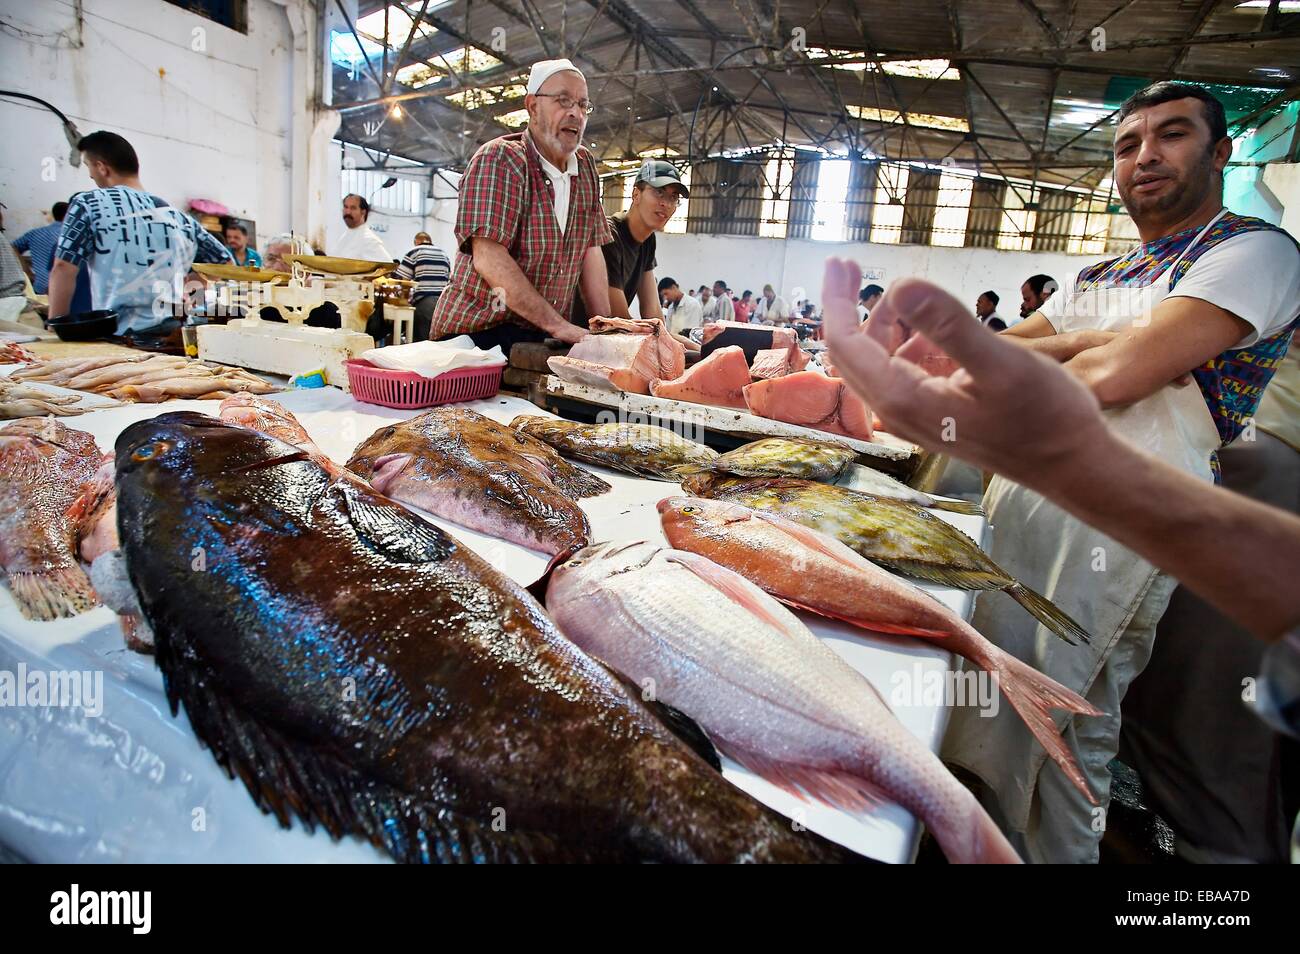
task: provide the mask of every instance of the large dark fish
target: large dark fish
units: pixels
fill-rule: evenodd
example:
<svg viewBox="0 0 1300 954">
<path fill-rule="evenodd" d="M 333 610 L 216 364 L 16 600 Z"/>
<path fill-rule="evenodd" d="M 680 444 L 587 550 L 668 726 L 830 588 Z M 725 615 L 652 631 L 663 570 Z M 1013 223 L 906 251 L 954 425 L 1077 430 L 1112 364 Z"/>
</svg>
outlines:
<svg viewBox="0 0 1300 954">
<path fill-rule="evenodd" d="M 586 424 L 535 415 L 518 415 L 511 423 L 512 428 L 546 443 L 570 458 L 645 477 L 677 481 L 687 474 L 705 470 L 719 455 L 706 446 L 680 436 L 665 428 L 650 424 L 618 422 Z"/>
<path fill-rule="evenodd" d="M 531 596 L 448 535 L 346 475 L 334 478 L 301 450 L 249 429 L 189 412 L 166 414 L 125 429 L 116 445 L 120 530 L 129 578 L 156 639 L 156 656 L 174 712 L 183 705 L 197 735 L 226 769 L 241 778 L 259 806 L 287 825 L 294 816 L 333 835 L 357 834 L 405 861 L 575 860 L 618 861 L 827 861 L 857 857 L 772 813 L 723 779 L 660 722 L 616 678 L 561 635 Z"/>
<path fill-rule="evenodd" d="M 368 481 L 381 493 L 462 525 L 555 556 L 572 552 L 589 542 L 590 524 L 575 499 L 606 493 L 610 484 L 569 462 L 544 443 L 494 421 L 470 409 L 453 405 L 437 407 L 404 423 L 382 427 L 358 446 L 346 468 Z"/>
<path fill-rule="evenodd" d="M 874 563 L 911 577 L 968 590 L 1003 590 L 1052 632 L 1070 644 L 1075 639 L 1090 641 L 1090 636 L 1081 626 L 1044 596 L 1023 585 L 995 563 L 970 537 L 924 508 L 899 500 L 880 497 L 838 486 L 790 478 L 737 478 L 716 474 L 701 474 L 687 479 L 682 485 L 687 494 L 741 504 L 752 509 L 772 512 L 830 535 Z"/>
</svg>

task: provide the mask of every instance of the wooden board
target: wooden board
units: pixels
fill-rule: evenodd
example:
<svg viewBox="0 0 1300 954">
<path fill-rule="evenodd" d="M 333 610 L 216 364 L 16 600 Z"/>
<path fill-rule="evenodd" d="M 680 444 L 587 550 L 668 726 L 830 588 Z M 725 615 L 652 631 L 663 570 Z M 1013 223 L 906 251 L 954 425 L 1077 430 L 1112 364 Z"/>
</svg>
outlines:
<svg viewBox="0 0 1300 954">
<path fill-rule="evenodd" d="M 856 450 L 859 462 L 908 481 L 928 456 L 918 446 L 880 431 L 870 442 L 757 416 L 738 409 L 724 408 L 624 392 L 598 389 L 563 381 L 553 374 L 542 378 L 539 395 L 545 408 L 547 399 L 560 399 L 641 415 L 668 423 L 700 428 L 734 437 L 741 443 L 768 437 L 787 437 L 840 442 Z"/>
</svg>

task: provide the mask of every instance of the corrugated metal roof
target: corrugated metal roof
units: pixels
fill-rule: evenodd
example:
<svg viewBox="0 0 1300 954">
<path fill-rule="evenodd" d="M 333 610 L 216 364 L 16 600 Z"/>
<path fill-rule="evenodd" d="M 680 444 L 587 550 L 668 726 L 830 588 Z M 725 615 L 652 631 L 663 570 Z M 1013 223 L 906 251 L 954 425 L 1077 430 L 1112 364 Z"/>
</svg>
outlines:
<svg viewBox="0 0 1300 954">
<path fill-rule="evenodd" d="M 653 0 L 460 0 L 445 3 L 388 3 L 392 22 L 421 13 L 436 32 L 415 37 L 401 66 L 423 63 L 439 71 L 426 86 L 394 83 L 387 96 L 366 65 L 333 70 L 334 103 L 346 107 L 341 138 L 438 165 L 460 167 L 480 144 L 508 130 L 496 117 L 522 108 L 522 99 L 447 99 L 471 86 L 498 86 L 523 75 L 536 60 L 568 54 L 586 73 L 595 108 L 586 135 L 597 155 L 616 161 L 656 147 L 689 158 L 783 141 L 843 154 L 866 151 L 890 159 L 947 161 L 1041 181 L 1095 183 L 1106 175 L 1117 96 L 1146 81 L 1170 77 L 1259 88 L 1243 95 L 1241 113 L 1285 92 L 1300 93 L 1300 13 L 1269 19 L 1265 9 L 1239 7 L 1240 0 L 880 0 Z M 960 75 L 956 80 L 901 74 L 884 63 L 947 58 Z M 490 53 L 501 62 L 478 73 L 448 68 L 444 55 L 468 46 Z M 859 62 L 832 64 L 807 54 L 835 50 Z M 392 72 L 406 36 L 394 32 L 386 66 Z M 377 126 L 396 95 L 404 117 Z M 361 2 L 360 18 L 384 9 L 382 2 Z M 380 55 L 369 60 L 375 75 L 384 73 L 384 60 Z M 926 124 L 962 125 L 971 130 L 930 128 Z"/>
</svg>

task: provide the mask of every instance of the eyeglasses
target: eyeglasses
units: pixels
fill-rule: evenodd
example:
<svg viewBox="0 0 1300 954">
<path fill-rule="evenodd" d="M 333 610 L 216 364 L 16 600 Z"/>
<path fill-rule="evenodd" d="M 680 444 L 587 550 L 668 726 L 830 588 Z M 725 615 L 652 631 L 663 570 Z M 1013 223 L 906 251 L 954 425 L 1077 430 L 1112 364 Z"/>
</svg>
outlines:
<svg viewBox="0 0 1300 954">
<path fill-rule="evenodd" d="M 678 207 L 682 199 L 679 193 L 675 192 L 670 192 L 663 188 L 649 186 L 650 190 L 654 196 L 655 200 L 672 208 Z"/>
<path fill-rule="evenodd" d="M 584 114 L 591 114 L 594 109 L 594 105 L 591 101 L 586 99 L 576 100 L 565 94 L 548 94 L 536 93 L 537 97 L 553 98 L 557 100 L 559 106 L 566 111 L 575 107 L 579 107 Z"/>
</svg>

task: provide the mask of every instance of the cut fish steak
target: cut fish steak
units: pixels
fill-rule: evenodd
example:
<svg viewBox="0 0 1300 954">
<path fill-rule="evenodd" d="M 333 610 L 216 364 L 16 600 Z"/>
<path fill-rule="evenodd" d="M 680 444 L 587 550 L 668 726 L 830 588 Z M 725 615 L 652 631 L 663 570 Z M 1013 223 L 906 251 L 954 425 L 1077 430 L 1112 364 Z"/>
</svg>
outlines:
<svg viewBox="0 0 1300 954">
<path fill-rule="evenodd" d="M 873 433 L 873 422 L 869 407 L 839 378 L 831 378 L 814 370 L 796 372 L 782 377 L 756 382 L 743 388 L 749 411 L 759 416 L 870 441 Z"/>
<path fill-rule="evenodd" d="M 650 392 L 657 397 L 732 408 L 745 408 L 744 390 L 750 383 L 750 369 L 742 349 L 738 345 L 718 349 L 674 380 L 656 380 L 651 383 Z"/>
</svg>

